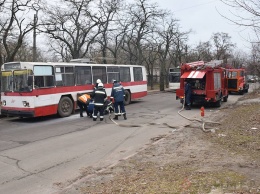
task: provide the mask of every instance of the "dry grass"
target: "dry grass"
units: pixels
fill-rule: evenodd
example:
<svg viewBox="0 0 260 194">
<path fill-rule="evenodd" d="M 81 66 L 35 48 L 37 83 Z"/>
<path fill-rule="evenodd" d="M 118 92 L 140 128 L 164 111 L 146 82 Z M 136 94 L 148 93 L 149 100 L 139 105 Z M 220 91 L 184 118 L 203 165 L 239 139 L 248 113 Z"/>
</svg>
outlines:
<svg viewBox="0 0 260 194">
<path fill-rule="evenodd" d="M 161 144 L 154 144 L 145 150 L 127 160 L 121 162 L 113 168 L 108 169 L 104 172 L 98 173 L 87 181 L 77 189 L 78 193 L 95 194 L 100 193 L 104 194 L 119 193 L 136 193 L 148 194 L 163 193 L 168 194 L 209 193 L 217 187 L 219 193 L 260 193 L 260 104 L 255 103 L 253 104 L 249 104 L 236 106 L 231 109 L 222 109 L 214 118 L 221 122 L 221 126 L 217 129 L 216 133 L 205 133 L 197 129 L 185 128 L 180 135 L 177 133 L 172 136 L 167 137 Z M 255 91 L 254 93 L 244 97 L 244 100 L 258 98 L 259 91 Z"/>
</svg>

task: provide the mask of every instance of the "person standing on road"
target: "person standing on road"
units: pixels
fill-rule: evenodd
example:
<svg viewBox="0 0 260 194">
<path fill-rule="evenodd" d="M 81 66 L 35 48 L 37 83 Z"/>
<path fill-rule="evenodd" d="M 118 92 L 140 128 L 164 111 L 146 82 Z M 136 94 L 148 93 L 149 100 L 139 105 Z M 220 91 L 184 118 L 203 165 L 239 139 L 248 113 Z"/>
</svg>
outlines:
<svg viewBox="0 0 260 194">
<path fill-rule="evenodd" d="M 104 109 L 104 104 L 107 98 L 107 95 L 105 90 L 103 86 L 103 83 L 99 83 L 97 88 L 98 89 L 94 90 L 93 96 L 94 104 L 94 108 L 93 121 L 96 121 L 98 112 L 99 112 L 100 117 L 100 121 L 103 121 Z"/>
<path fill-rule="evenodd" d="M 90 95 L 88 94 L 80 94 L 77 100 L 77 105 L 79 106 L 80 110 L 80 117 L 83 117 L 83 111 L 87 111 L 86 112 L 89 117 L 91 113 L 88 112 L 88 105 L 91 99 Z"/>
<path fill-rule="evenodd" d="M 191 100 L 192 90 L 191 85 L 189 81 L 190 80 L 185 80 L 184 85 L 185 83 L 185 100 L 186 110 L 191 110 Z"/>
<path fill-rule="evenodd" d="M 114 120 L 118 120 L 119 111 L 118 106 L 120 106 L 121 113 L 122 113 L 125 120 L 127 119 L 126 114 L 125 108 L 124 106 L 124 102 L 125 92 L 123 87 L 118 81 L 114 80 L 113 81 L 113 87 L 111 92 L 111 96 L 110 97 L 113 102 L 114 100 L 115 115 Z"/>
</svg>

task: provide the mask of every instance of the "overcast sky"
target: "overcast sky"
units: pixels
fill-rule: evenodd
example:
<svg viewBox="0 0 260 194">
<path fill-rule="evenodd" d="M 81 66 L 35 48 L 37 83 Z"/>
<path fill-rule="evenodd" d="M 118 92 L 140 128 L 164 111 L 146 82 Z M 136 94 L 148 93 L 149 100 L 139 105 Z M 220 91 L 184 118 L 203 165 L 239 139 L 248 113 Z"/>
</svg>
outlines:
<svg viewBox="0 0 260 194">
<path fill-rule="evenodd" d="M 223 3 L 219 0 L 160 0 L 156 1 L 151 1 L 157 3 L 161 8 L 169 10 L 173 13 L 175 18 L 179 19 L 180 25 L 184 31 L 191 29 L 194 31 L 189 37 L 190 41 L 188 42 L 192 45 L 197 45 L 201 41 L 208 41 L 211 37 L 213 33 L 222 32 L 228 33 L 232 38 L 232 43 L 236 43 L 238 49 L 243 50 L 248 53 L 249 51 L 250 44 L 244 39 L 248 39 L 249 35 L 249 29 L 242 28 L 237 26 L 233 24 L 229 21 L 221 16 L 218 12 L 225 15 L 230 18 L 234 17 L 230 12 L 232 9 Z"/>
</svg>

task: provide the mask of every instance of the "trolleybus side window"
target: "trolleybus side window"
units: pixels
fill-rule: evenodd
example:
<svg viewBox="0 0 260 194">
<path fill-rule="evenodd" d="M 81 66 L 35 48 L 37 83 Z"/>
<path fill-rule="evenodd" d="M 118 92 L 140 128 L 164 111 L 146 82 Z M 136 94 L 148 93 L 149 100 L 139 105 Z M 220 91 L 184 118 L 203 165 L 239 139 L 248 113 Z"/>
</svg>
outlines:
<svg viewBox="0 0 260 194">
<path fill-rule="evenodd" d="M 142 68 L 140 67 L 133 67 L 134 79 L 134 81 L 143 81 L 143 79 Z"/>
<path fill-rule="evenodd" d="M 125 82 L 130 82 L 131 80 L 130 72 L 130 68 L 128 67 L 120 67 L 120 81 Z"/>
<path fill-rule="evenodd" d="M 89 66 L 77 66 L 75 67 L 75 71 L 76 85 L 92 84 L 92 80 L 91 67 Z"/>
<path fill-rule="evenodd" d="M 35 85 L 36 88 L 41 87 L 53 87 L 54 85 L 54 81 L 53 70 L 52 66 L 34 66 Z"/>
<path fill-rule="evenodd" d="M 107 83 L 107 80 L 106 67 L 100 66 L 93 66 L 92 68 L 93 78 L 93 82 L 96 82 L 97 79 L 99 79 L 103 82 L 101 83 Z"/>
<path fill-rule="evenodd" d="M 56 66 L 55 69 L 55 73 L 56 85 L 59 86 L 71 86 L 75 85 L 74 76 L 73 67 L 71 66 Z"/>
<path fill-rule="evenodd" d="M 119 73 L 119 67 L 115 66 L 108 66 L 107 69 L 108 82 L 112 83 L 113 80 L 120 80 Z"/>
</svg>

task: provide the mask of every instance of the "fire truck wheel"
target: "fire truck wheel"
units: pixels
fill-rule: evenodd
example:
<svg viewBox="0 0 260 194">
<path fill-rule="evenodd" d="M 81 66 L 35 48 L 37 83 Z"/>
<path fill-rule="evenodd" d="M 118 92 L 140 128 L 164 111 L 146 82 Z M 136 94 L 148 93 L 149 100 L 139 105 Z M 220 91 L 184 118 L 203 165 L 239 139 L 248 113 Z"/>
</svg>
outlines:
<svg viewBox="0 0 260 194">
<path fill-rule="evenodd" d="M 223 102 L 227 102 L 228 98 L 228 95 L 223 97 Z"/>
<path fill-rule="evenodd" d="M 58 115 L 61 117 L 66 117 L 70 116 L 73 110 L 73 104 L 70 98 L 65 96 L 66 97 L 62 97 L 59 103 L 58 108 Z"/>
<path fill-rule="evenodd" d="M 216 100 L 215 105 L 217 107 L 221 107 L 222 101 L 222 99 L 221 99 L 217 101 Z"/>
<path fill-rule="evenodd" d="M 240 91 L 239 92 L 240 95 L 244 95 L 244 90 L 242 90 Z"/>
<path fill-rule="evenodd" d="M 124 104 L 126 105 L 130 104 L 131 100 L 131 95 L 129 91 L 130 90 L 125 90 L 125 95 Z"/>
</svg>

